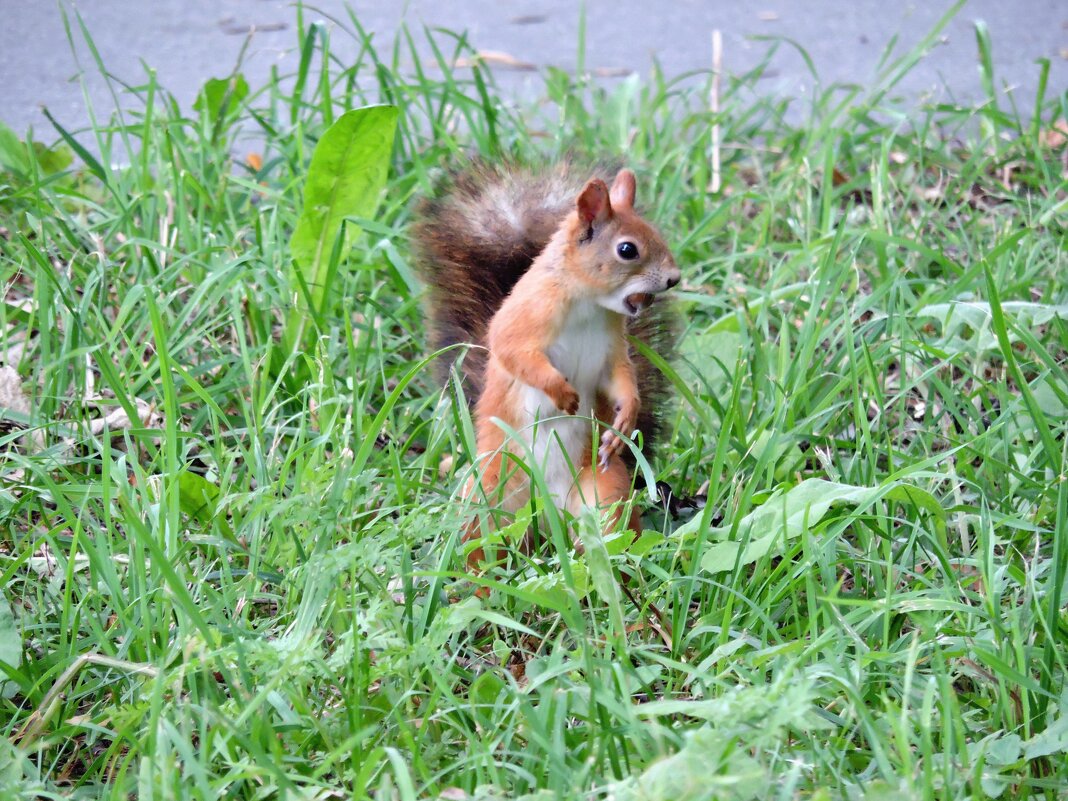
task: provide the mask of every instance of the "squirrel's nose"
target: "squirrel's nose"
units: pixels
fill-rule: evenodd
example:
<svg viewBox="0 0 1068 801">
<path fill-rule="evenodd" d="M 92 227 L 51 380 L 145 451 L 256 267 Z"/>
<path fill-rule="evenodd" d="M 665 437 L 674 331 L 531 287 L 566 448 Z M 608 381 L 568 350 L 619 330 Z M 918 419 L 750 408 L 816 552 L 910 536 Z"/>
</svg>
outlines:
<svg viewBox="0 0 1068 801">
<path fill-rule="evenodd" d="M 680 281 L 680 277 L 677 273 L 676 275 L 672 276 L 667 279 L 666 284 L 668 289 L 674 288 Z"/>
</svg>

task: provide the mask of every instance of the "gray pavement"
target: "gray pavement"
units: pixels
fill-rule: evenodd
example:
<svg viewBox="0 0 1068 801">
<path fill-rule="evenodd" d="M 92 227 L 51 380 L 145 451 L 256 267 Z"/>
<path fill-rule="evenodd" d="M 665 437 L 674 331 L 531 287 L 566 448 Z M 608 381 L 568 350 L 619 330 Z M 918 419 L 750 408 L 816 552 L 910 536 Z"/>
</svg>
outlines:
<svg viewBox="0 0 1068 801">
<path fill-rule="evenodd" d="M 711 65 L 710 31 L 723 31 L 723 70 L 737 74 L 755 65 L 768 46 L 756 36 L 788 36 L 809 52 L 823 82 L 870 82 L 883 48 L 896 35 L 900 51 L 918 42 L 952 4 L 943 0 L 898 3 L 893 0 L 678 0 L 658 3 L 647 0 L 587 0 L 587 67 L 610 72 L 627 69 L 647 74 L 655 56 L 669 76 Z M 188 109 L 205 79 L 229 74 L 248 35 L 252 35 L 243 70 L 253 89 L 265 81 L 272 66 L 291 73 L 297 65 L 294 6 L 281 0 L 84 0 L 76 4 L 63 0 L 64 8 L 79 10 L 110 73 L 134 86 L 144 82 L 146 64 L 156 70 L 160 82 Z M 901 94 L 915 99 L 972 100 L 982 98 L 973 21 L 983 19 L 991 31 L 998 88 L 1011 92 L 1020 108 L 1032 107 L 1040 57 L 1051 60 L 1049 93 L 1068 91 L 1068 0 L 970 0 L 944 31 L 944 38 L 900 86 Z M 45 105 L 65 125 L 76 129 L 88 123 L 87 97 L 96 114 L 105 117 L 114 105 L 73 20 L 75 44 L 73 53 L 55 0 L 0 0 L 0 119 L 22 134 L 31 125 L 42 140 L 55 137 L 40 108 Z M 419 0 L 370 3 L 350 2 L 365 28 L 375 32 L 376 41 L 389 44 L 402 20 L 417 29 L 423 24 L 468 31 L 477 48 L 504 52 L 522 62 L 573 68 L 576 64 L 578 3 L 568 0 Z M 813 86 L 799 54 L 784 47 L 773 63 L 766 91 L 803 96 Z M 306 9 L 306 19 L 347 19 L 343 1 L 323 0 Z M 500 72 L 503 82 L 520 93 L 538 86 L 536 72 Z M 335 26 L 332 41 L 342 55 L 356 50 L 346 34 Z"/>
</svg>

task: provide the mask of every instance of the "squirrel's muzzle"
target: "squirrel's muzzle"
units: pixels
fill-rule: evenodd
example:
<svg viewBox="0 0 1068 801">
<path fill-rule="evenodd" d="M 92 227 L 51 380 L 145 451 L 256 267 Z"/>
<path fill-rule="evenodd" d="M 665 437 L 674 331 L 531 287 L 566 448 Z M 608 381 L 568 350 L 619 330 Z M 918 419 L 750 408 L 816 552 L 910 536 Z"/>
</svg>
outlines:
<svg viewBox="0 0 1068 801">
<path fill-rule="evenodd" d="M 665 287 L 665 291 L 673 288 L 681 282 L 681 272 L 677 266 L 672 262 L 669 268 L 663 271 L 666 286 Z"/>
<path fill-rule="evenodd" d="M 636 315 L 653 303 L 655 296 L 651 293 L 634 293 L 624 298 L 624 305 L 631 316 Z"/>
</svg>

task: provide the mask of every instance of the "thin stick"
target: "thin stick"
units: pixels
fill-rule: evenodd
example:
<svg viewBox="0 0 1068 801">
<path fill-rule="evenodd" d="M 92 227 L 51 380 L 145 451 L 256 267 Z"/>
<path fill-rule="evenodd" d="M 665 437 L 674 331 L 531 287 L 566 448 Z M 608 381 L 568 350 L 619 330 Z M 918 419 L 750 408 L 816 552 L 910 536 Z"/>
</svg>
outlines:
<svg viewBox="0 0 1068 801">
<path fill-rule="evenodd" d="M 720 29 L 714 29 L 712 33 L 712 47 L 713 69 L 711 91 L 711 111 L 713 116 L 712 137 L 712 176 L 709 191 L 713 193 L 719 193 L 721 186 L 720 151 L 720 128 L 719 117 L 720 105 L 719 101 L 722 52 L 722 38 Z"/>
</svg>

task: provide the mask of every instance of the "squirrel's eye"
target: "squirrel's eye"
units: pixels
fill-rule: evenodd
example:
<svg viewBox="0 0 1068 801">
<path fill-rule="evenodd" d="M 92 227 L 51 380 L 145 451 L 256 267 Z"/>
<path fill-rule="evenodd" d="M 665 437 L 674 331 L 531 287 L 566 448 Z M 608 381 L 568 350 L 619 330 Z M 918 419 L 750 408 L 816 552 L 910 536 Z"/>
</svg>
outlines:
<svg viewBox="0 0 1068 801">
<path fill-rule="evenodd" d="M 626 261 L 636 260 L 639 256 L 639 251 L 637 247 L 633 242 L 627 241 L 622 241 L 617 246 L 617 253 L 620 258 Z"/>
</svg>

